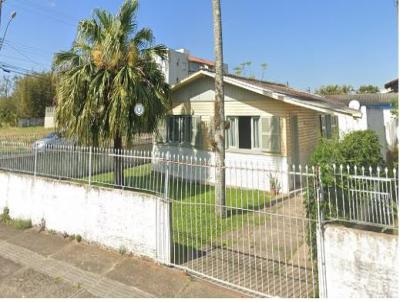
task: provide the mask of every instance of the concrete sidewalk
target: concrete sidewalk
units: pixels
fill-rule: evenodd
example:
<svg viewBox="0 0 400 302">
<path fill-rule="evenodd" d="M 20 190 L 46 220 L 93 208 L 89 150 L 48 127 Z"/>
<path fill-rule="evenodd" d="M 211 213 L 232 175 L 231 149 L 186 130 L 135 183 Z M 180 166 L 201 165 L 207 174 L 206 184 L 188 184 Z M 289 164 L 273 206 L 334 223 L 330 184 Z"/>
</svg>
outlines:
<svg viewBox="0 0 400 302">
<path fill-rule="evenodd" d="M 118 297 L 183 297 L 204 298 L 208 297 L 223 298 L 246 297 L 242 294 L 189 276 L 181 271 L 157 264 L 145 258 L 123 255 L 113 251 L 109 251 L 83 242 L 79 243 L 69 238 L 64 238 L 60 235 L 40 232 L 35 228 L 23 231 L 17 230 L 12 227 L 0 223 L 0 297 Z"/>
</svg>

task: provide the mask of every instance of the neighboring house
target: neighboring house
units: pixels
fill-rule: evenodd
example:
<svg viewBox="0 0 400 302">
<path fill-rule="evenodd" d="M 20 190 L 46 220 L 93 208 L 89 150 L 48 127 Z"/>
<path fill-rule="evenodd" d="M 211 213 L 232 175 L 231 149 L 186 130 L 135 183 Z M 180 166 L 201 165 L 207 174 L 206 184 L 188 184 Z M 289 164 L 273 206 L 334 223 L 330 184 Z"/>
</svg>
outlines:
<svg viewBox="0 0 400 302">
<path fill-rule="evenodd" d="M 279 84 L 245 78 L 227 74 L 224 78 L 225 86 L 225 114 L 229 127 L 226 131 L 226 160 L 251 160 L 267 166 L 273 171 L 287 171 L 288 165 L 306 164 L 310 156 L 321 137 L 321 115 L 325 117 L 346 115 L 355 118 L 359 117 L 360 113 L 345 106 L 340 105 L 325 98 Z M 214 73 L 202 70 L 173 86 L 171 93 L 172 109 L 160 129 L 155 150 L 159 152 L 168 152 L 172 155 L 181 155 L 194 156 L 214 160 L 213 144 L 214 88 Z M 270 175 L 264 175 L 259 177 L 248 177 L 248 184 L 240 183 L 241 186 L 253 186 L 254 179 L 260 179 L 264 183 L 269 180 Z M 288 191 L 289 183 L 287 179 L 281 179 L 282 190 Z M 233 178 L 227 174 L 227 184 L 235 185 Z M 209 171 L 209 181 L 213 181 L 213 172 Z"/>
<path fill-rule="evenodd" d="M 393 80 L 389 82 L 384 85 L 384 88 L 388 90 L 388 92 L 393 92 L 398 93 L 398 79 L 394 79 L 396 80 Z"/>
<path fill-rule="evenodd" d="M 44 127 L 47 128 L 55 128 L 55 106 L 48 106 L 50 107 L 46 107 L 45 114 L 44 123 Z"/>
<path fill-rule="evenodd" d="M 160 64 L 161 68 L 165 75 L 166 81 L 168 84 L 173 85 L 186 78 L 192 74 L 202 69 L 213 71 L 215 70 L 215 66 L 214 62 L 206 59 L 199 58 L 192 56 L 188 50 L 184 49 L 179 49 L 175 50 L 169 48 L 165 59 L 156 58 L 156 61 Z M 225 72 L 228 72 L 228 65 L 224 65 Z"/>
<path fill-rule="evenodd" d="M 381 147 L 381 153 L 384 159 L 388 159 L 388 151 L 393 151 L 397 143 L 396 133 L 397 125 L 397 120 L 391 112 L 393 101 L 398 101 L 398 93 L 371 93 L 369 94 L 333 95 L 329 97 L 340 105 L 351 107 L 354 109 L 359 109 L 362 114 L 361 118 L 356 120 L 347 116 L 339 116 L 338 123 L 339 134 L 341 138 L 347 133 L 358 130 L 365 130 L 369 129 L 374 131 L 377 133 Z"/>
</svg>

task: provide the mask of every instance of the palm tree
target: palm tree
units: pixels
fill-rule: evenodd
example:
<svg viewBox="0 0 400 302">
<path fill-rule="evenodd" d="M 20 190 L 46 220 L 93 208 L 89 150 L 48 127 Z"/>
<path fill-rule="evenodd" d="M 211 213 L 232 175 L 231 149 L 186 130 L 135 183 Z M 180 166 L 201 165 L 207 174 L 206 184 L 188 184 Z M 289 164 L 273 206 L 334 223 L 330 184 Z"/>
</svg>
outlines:
<svg viewBox="0 0 400 302">
<path fill-rule="evenodd" d="M 53 65 L 58 76 L 56 117 L 58 125 L 64 130 L 67 136 L 76 138 L 82 143 L 98 145 L 102 142 L 112 140 L 115 148 L 120 149 L 129 143 L 134 135 L 139 133 L 154 131 L 158 121 L 169 108 L 169 86 L 165 82 L 164 76 L 155 60 L 156 56 L 164 58 L 166 54 L 166 47 L 162 45 L 154 45 L 154 38 L 151 30 L 147 28 L 138 30 L 136 19 L 138 8 L 138 0 L 125 0 L 118 13 L 113 15 L 104 10 L 95 9 L 93 18 L 82 20 L 79 24 L 76 38 L 71 49 L 55 54 Z M 124 179 L 121 158 L 114 159 L 114 180 L 116 185 L 122 185 Z M 135 115 L 134 108 L 137 103 L 143 103 L 146 112 L 140 117 Z"/>
<path fill-rule="evenodd" d="M 215 63 L 215 94 L 214 113 L 215 135 L 216 159 L 216 187 L 215 191 L 216 197 L 216 214 L 224 218 L 226 214 L 225 203 L 225 125 L 224 102 L 223 68 L 223 56 L 222 33 L 221 11 L 220 0 L 212 0 L 213 8 L 214 41 Z"/>
</svg>

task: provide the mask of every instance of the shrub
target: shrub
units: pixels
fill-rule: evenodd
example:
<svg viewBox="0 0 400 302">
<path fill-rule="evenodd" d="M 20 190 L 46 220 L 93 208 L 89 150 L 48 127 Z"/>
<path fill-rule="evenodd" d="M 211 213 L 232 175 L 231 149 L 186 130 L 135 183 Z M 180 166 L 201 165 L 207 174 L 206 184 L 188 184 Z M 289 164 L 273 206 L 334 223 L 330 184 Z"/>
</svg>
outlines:
<svg viewBox="0 0 400 302">
<path fill-rule="evenodd" d="M 124 248 L 126 247 L 121 245 L 119 248 L 119 252 L 121 255 L 125 255 L 127 252 L 126 248 Z"/>
<path fill-rule="evenodd" d="M 370 166 L 375 167 L 385 164 L 380 151 L 380 147 L 379 139 L 377 135 L 374 131 L 370 130 L 366 130 L 364 131 L 356 131 L 348 133 L 340 142 L 340 151 L 342 155 L 345 160 L 345 164 L 361 166 L 368 167 Z"/>
<path fill-rule="evenodd" d="M 3 223 L 7 224 L 11 221 L 11 217 L 9 215 L 9 209 L 8 207 L 4 207 L 3 212 L 0 216 L 0 222 L 4 222 Z"/>
<path fill-rule="evenodd" d="M 380 146 L 378 137 L 375 132 L 369 130 L 364 131 L 356 131 L 346 134 L 340 141 L 337 137 L 330 139 L 322 139 L 311 156 L 309 163 L 314 166 L 319 166 L 321 174 L 320 178 L 325 190 L 333 185 L 335 177 L 333 171 L 333 164 L 339 165 L 350 165 L 352 168 L 354 165 L 367 167 L 371 166 L 376 168 L 384 163 L 380 151 Z M 316 193 L 313 180 L 310 179 L 307 194 L 304 199 L 304 203 L 307 217 L 311 219 L 308 226 L 309 230 L 307 233 L 307 242 L 312 252 L 311 260 L 315 268 L 317 267 L 316 227 L 317 213 Z M 328 202 L 320 204 L 321 211 L 327 213 L 336 209 L 330 209 Z M 323 199 L 328 201 L 328 198 Z M 339 187 L 338 190 L 343 189 Z"/>
<path fill-rule="evenodd" d="M 32 227 L 32 223 L 30 219 L 28 220 L 20 219 L 16 219 L 12 221 L 12 225 L 17 229 L 22 230 L 28 229 Z"/>
<path fill-rule="evenodd" d="M 314 151 L 310 158 L 310 164 L 316 166 L 323 168 L 333 164 L 340 165 L 340 164 L 354 166 L 354 165 L 367 167 L 371 166 L 376 167 L 385 163 L 380 152 L 380 145 L 378 137 L 374 131 L 370 130 L 366 130 L 364 131 L 357 131 L 351 132 L 345 135 L 341 141 L 337 138 L 329 139 L 322 139 Z"/>
<path fill-rule="evenodd" d="M 75 238 L 77 242 L 81 242 L 82 239 L 81 234 L 80 236 L 79 234 L 75 236 Z"/>
</svg>

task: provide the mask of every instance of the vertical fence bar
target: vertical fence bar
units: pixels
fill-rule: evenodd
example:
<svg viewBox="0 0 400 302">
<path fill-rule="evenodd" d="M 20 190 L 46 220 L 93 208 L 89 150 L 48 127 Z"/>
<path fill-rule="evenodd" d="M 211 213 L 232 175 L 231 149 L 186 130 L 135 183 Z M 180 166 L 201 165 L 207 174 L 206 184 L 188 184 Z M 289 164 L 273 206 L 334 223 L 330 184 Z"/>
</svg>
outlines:
<svg viewBox="0 0 400 302">
<path fill-rule="evenodd" d="M 35 178 L 37 174 L 37 164 L 38 150 L 37 146 L 35 146 L 34 161 L 34 174 Z"/>
<path fill-rule="evenodd" d="M 322 223 L 324 218 L 323 213 L 321 206 L 324 200 L 324 192 L 320 167 L 318 167 L 317 172 L 317 197 L 317 228 L 316 232 L 317 236 L 317 248 L 318 270 L 319 288 L 319 292 L 320 298 L 327 298 L 326 278 L 325 269 L 325 257 L 323 233 L 323 225 Z"/>
<path fill-rule="evenodd" d="M 91 184 L 91 176 L 92 172 L 91 174 L 92 166 L 92 146 L 90 146 L 89 149 L 89 156 L 88 171 L 88 182 L 90 186 Z"/>
</svg>

